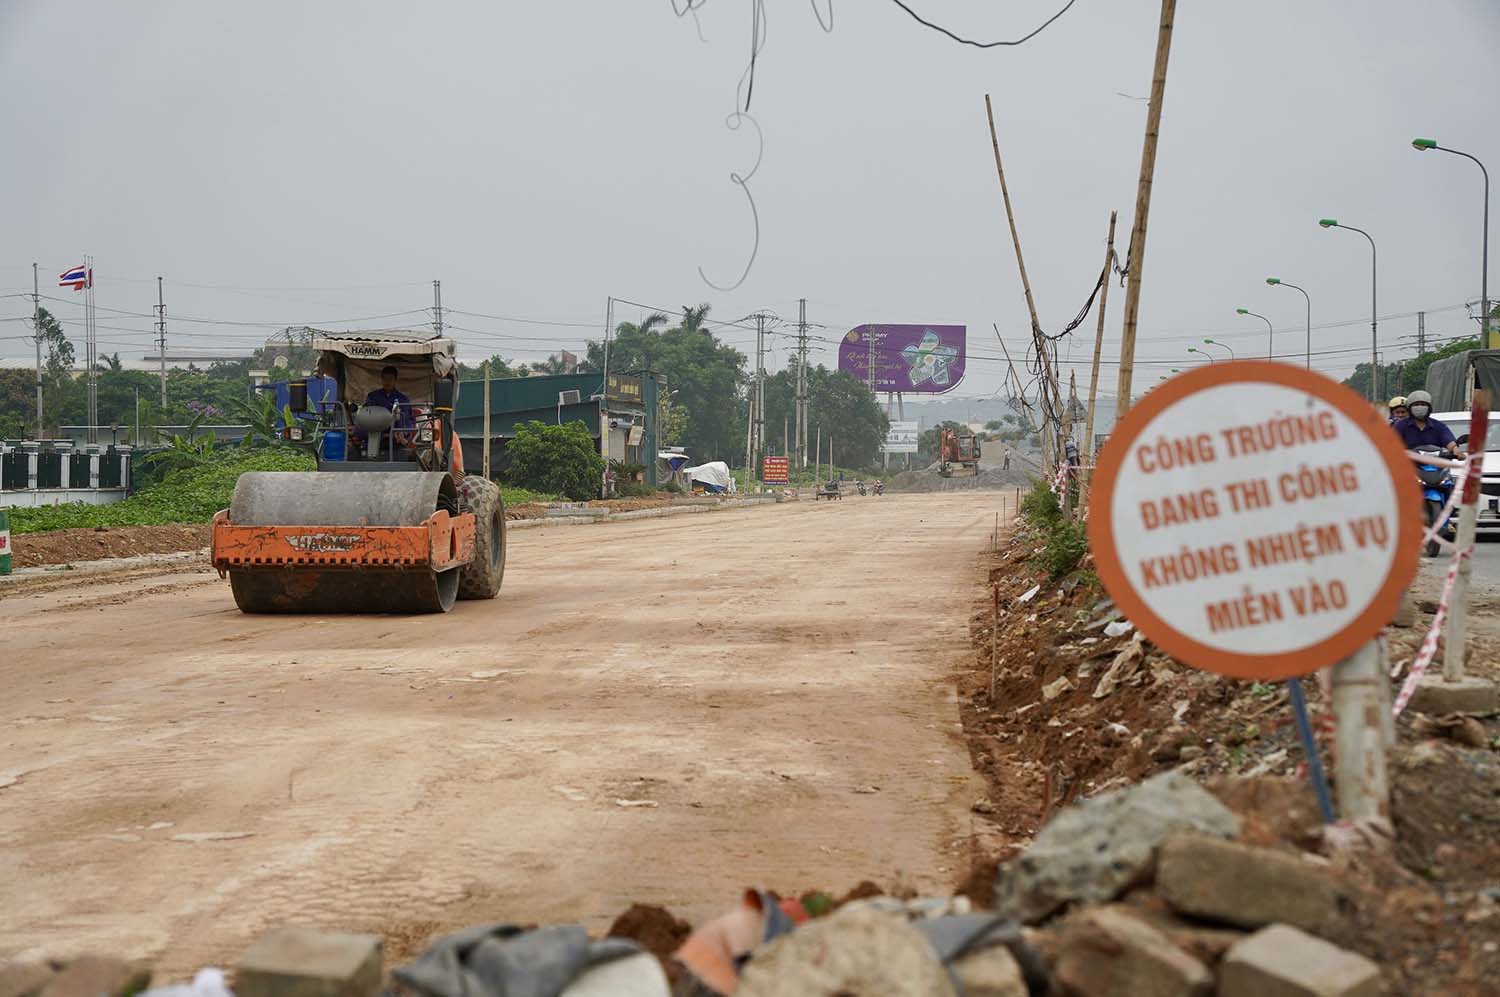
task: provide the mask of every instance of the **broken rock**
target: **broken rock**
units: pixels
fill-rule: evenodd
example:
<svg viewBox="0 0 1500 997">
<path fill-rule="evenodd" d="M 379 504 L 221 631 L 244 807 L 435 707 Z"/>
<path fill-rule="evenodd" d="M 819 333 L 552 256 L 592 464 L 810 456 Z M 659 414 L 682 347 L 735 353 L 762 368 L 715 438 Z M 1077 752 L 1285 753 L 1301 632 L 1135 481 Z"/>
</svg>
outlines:
<svg viewBox="0 0 1500 997">
<path fill-rule="evenodd" d="M 1382 992 L 1379 966 L 1363 956 L 1345 950 L 1289 926 L 1277 924 L 1267 927 L 1233 945 L 1226 954 L 1220 970 L 1219 997 L 1374 997 Z"/>
<path fill-rule="evenodd" d="M 41 963 L 19 962 L 0 963 L 0 997 L 35 997 L 56 974 L 49 966 Z"/>
<path fill-rule="evenodd" d="M 1044 701 L 1051 701 L 1059 696 L 1076 688 L 1076 684 L 1066 676 L 1062 676 L 1042 687 L 1041 691 Z"/>
<path fill-rule="evenodd" d="M 1116 906 L 1089 909 L 1065 922 L 1054 974 L 1065 993 L 1092 994 L 1128 994 L 1132 997 L 1205 997 L 1212 992 L 1214 977 L 1203 964 L 1174 945 L 1164 934 Z"/>
<path fill-rule="evenodd" d="M 736 997 L 834 997 L 841 994 L 857 994 L 861 997 L 902 997 L 919 994 L 934 997 L 956 997 L 946 971 L 925 938 L 898 915 L 867 909 L 845 911 L 811 922 L 771 942 L 752 956 L 745 966 L 735 990 Z"/>
<path fill-rule="evenodd" d="M 1343 876 L 1291 854 L 1197 835 L 1172 836 L 1161 848 L 1155 885 L 1160 896 L 1182 913 L 1252 929 L 1279 922 L 1324 936 L 1340 936 L 1347 928 L 1361 898 L 1359 889 Z"/>
<path fill-rule="evenodd" d="M 1029 993 L 1020 965 L 1005 946 L 995 945 L 959 957 L 952 965 L 952 971 L 959 981 L 964 997 L 1026 997 Z"/>
<path fill-rule="evenodd" d="M 1066 809 L 1044 827 L 1027 850 L 998 869 L 994 897 L 997 913 L 1027 923 L 1035 923 L 1069 902 L 1101 902 L 1113 899 L 1128 887 L 1151 876 L 1157 848 L 1171 835 L 1186 832 L 1228 838 L 1239 833 L 1240 821 L 1231 811 L 1187 776 L 1169 771 L 1135 786 L 1107 793 Z"/>
</svg>

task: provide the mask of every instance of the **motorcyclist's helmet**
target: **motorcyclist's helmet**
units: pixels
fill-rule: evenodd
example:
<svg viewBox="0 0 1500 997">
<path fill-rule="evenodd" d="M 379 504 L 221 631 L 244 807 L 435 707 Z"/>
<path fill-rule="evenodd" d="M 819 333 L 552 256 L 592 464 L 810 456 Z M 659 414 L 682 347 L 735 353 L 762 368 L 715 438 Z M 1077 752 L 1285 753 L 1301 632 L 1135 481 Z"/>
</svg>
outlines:
<svg viewBox="0 0 1500 997">
<path fill-rule="evenodd" d="M 1432 400 L 1430 394 L 1424 390 L 1419 390 L 1411 393 L 1407 398 L 1407 407 L 1413 417 L 1425 420 L 1431 413 L 1432 407 Z"/>
<path fill-rule="evenodd" d="M 1406 396 L 1397 395 L 1391 398 L 1388 403 L 1388 408 L 1394 409 L 1399 407 L 1403 408 L 1407 406 L 1408 400 Z"/>
</svg>

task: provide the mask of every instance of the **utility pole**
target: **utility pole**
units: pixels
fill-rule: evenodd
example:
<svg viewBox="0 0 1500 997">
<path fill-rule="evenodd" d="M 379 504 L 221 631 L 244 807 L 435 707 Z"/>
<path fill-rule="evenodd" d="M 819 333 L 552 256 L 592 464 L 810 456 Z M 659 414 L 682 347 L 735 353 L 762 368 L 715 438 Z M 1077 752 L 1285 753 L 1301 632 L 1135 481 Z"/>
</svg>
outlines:
<svg viewBox="0 0 1500 997">
<path fill-rule="evenodd" d="M 1158 139 L 1176 0 L 1162 0 L 1153 79 L 1143 145 L 1133 228 L 1127 259 L 1128 276 L 1122 336 L 1121 359 L 1118 378 L 1116 418 L 1121 418 L 1130 409 L 1138 310 L 1146 250 L 1146 238 Z"/>
<path fill-rule="evenodd" d="M 1425 322 L 1425 312 L 1420 310 L 1417 314 L 1417 352 L 1420 355 L 1426 352 Z"/>
<path fill-rule="evenodd" d="M 752 415 L 753 427 L 751 451 L 750 472 L 754 476 L 759 460 L 765 450 L 764 333 L 765 314 L 761 311 L 755 315 L 757 326 L 755 389 L 752 398 Z"/>
<path fill-rule="evenodd" d="M 433 325 L 435 336 L 440 338 L 443 334 L 443 317 L 441 295 L 441 280 L 433 280 L 434 296 L 434 320 Z"/>
<path fill-rule="evenodd" d="M 33 300 L 34 308 L 33 321 L 34 339 L 36 351 L 36 382 L 35 386 L 36 398 L 37 439 L 41 440 L 44 435 L 43 424 L 43 391 L 42 360 L 38 272 L 38 264 L 33 262 Z"/>
<path fill-rule="evenodd" d="M 166 350 L 165 315 L 163 284 L 163 278 L 158 275 L 158 291 L 159 301 L 156 309 L 158 314 L 158 337 L 157 341 L 159 357 L 160 383 L 160 403 L 164 414 L 167 407 L 167 380 L 165 354 Z"/>
<path fill-rule="evenodd" d="M 1105 323 L 1105 311 L 1109 286 L 1111 282 L 1114 254 L 1113 245 L 1116 227 L 1117 212 L 1111 211 L 1109 223 L 1106 254 L 1103 272 L 1103 284 L 1100 290 L 1099 308 L 1087 407 L 1084 442 L 1081 451 L 1081 462 L 1083 466 L 1079 488 L 1081 502 L 1087 498 L 1091 466 L 1094 462 L 1094 426 L 1098 380 Z"/>
<path fill-rule="evenodd" d="M 606 323 L 603 350 L 603 366 L 600 393 L 599 423 L 601 442 L 601 455 L 605 461 L 605 470 L 601 482 L 601 498 L 608 498 L 608 485 L 609 436 L 607 395 L 609 346 L 612 329 L 613 297 L 607 296 Z"/>
<path fill-rule="evenodd" d="M 806 299 L 802 297 L 799 301 L 798 346 L 798 368 L 796 392 L 796 450 L 799 456 L 801 470 L 805 470 L 806 458 L 807 381 L 806 377 L 807 343 Z"/>
</svg>

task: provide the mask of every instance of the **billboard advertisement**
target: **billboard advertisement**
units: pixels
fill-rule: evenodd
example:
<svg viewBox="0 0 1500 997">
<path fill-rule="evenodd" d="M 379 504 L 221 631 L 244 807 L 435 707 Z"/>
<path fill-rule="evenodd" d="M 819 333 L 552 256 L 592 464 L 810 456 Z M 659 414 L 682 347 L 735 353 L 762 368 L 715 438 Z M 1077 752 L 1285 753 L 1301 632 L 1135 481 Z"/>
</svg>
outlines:
<svg viewBox="0 0 1500 997">
<path fill-rule="evenodd" d="M 918 444 L 920 432 L 918 421 L 890 421 L 887 436 L 882 448 L 883 453 L 918 453 Z"/>
<path fill-rule="evenodd" d="M 962 380 L 965 370 L 966 327 L 959 325 L 876 325 L 860 325 L 845 334 L 839 346 L 838 369 L 868 383 L 873 366 L 873 389 L 878 392 L 915 393 L 941 393 L 951 390 Z"/>
</svg>

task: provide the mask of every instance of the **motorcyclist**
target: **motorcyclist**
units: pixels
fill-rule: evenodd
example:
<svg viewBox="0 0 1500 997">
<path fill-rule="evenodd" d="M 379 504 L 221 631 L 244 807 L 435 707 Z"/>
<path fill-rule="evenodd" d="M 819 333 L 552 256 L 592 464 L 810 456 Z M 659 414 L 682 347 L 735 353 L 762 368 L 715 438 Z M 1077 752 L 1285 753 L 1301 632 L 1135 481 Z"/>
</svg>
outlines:
<svg viewBox="0 0 1500 997">
<path fill-rule="evenodd" d="M 1458 448 L 1456 440 L 1450 429 L 1441 422 L 1430 418 L 1432 406 L 1431 395 L 1423 389 L 1411 393 L 1406 399 L 1409 416 L 1392 424 L 1408 450 L 1413 450 L 1421 446 L 1434 446 L 1444 449 L 1451 456 L 1457 456 Z"/>
<path fill-rule="evenodd" d="M 1389 421 L 1393 424 L 1409 415 L 1408 404 L 1408 400 L 1406 396 L 1398 395 L 1391 398 L 1388 404 L 1388 415 Z"/>
</svg>

